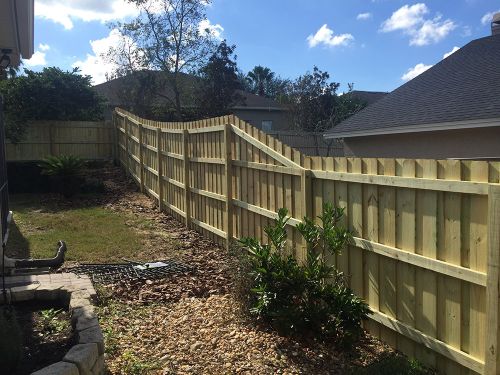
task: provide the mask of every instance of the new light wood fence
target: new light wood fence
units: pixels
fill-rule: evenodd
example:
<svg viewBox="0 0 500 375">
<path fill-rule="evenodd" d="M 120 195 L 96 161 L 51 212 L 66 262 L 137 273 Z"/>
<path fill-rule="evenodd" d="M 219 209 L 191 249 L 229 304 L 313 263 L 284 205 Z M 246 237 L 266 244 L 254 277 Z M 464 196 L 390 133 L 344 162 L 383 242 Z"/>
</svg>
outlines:
<svg viewBox="0 0 500 375">
<path fill-rule="evenodd" d="M 498 355 L 498 270 L 500 250 L 500 162 L 473 161 L 336 158 L 306 157 L 271 137 L 232 116 L 187 123 L 159 123 L 141 119 L 118 109 L 114 117 L 117 134 L 117 155 L 124 168 L 137 182 L 143 191 L 159 200 L 159 207 L 182 220 L 190 227 L 221 243 L 245 236 L 254 236 L 264 239 L 264 228 L 275 217 L 277 208 L 288 207 L 291 217 L 288 238 L 297 247 L 296 257 L 303 258 L 303 243 L 294 227 L 304 215 L 318 216 L 325 201 L 345 208 L 345 223 L 354 233 L 356 242 L 340 255 L 328 259 L 348 275 L 352 289 L 368 302 L 373 312 L 365 327 L 373 334 L 398 349 L 447 374 L 495 374 L 500 370 Z"/>
<path fill-rule="evenodd" d="M 37 121 L 29 124 L 27 131 L 21 142 L 15 144 L 8 142 L 6 145 L 6 155 L 7 161 L 38 161 L 50 155 L 75 155 L 85 159 L 113 159 L 114 142 L 113 139 L 114 130 L 109 122 L 45 121 Z"/>
</svg>

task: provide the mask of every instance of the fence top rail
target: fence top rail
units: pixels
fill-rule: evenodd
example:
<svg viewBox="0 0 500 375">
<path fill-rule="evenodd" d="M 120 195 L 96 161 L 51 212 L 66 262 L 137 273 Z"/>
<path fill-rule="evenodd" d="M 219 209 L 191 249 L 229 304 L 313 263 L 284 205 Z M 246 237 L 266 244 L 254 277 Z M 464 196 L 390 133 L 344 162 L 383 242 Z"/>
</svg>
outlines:
<svg viewBox="0 0 500 375">
<path fill-rule="evenodd" d="M 342 181 L 376 185 L 407 188 L 438 191 L 454 192 L 461 193 L 484 195 L 488 195 L 489 186 L 493 184 L 486 182 L 462 181 L 458 180 L 430 179 L 415 177 L 407 177 L 367 174 L 344 172 L 325 171 L 317 170 L 311 170 L 312 176 L 319 179 L 335 180 Z"/>
</svg>

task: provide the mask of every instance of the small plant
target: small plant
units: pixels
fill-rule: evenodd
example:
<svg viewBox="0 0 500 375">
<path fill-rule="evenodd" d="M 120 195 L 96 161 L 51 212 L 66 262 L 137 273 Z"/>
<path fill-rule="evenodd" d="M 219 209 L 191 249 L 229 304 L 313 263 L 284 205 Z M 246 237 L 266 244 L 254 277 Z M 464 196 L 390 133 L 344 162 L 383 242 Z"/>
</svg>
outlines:
<svg viewBox="0 0 500 375">
<path fill-rule="evenodd" d="M 344 211 L 329 204 L 325 204 L 322 215 L 318 217 L 322 225 L 316 225 L 312 219 L 306 218 L 296 227 L 307 243 L 306 260 L 300 264 L 286 249 L 287 234 L 286 226 L 289 219 L 287 210 L 282 208 L 278 212 L 278 216 L 273 225 L 266 228 L 265 232 L 269 240 L 269 244 L 263 244 L 254 238 L 245 238 L 240 241 L 247 249 L 251 265 L 250 272 L 252 277 L 251 298 L 251 312 L 261 318 L 268 321 L 280 331 L 301 333 L 308 332 L 335 339 L 340 345 L 347 345 L 358 339 L 361 332 L 361 320 L 367 318 L 369 311 L 367 304 L 361 299 L 355 296 L 347 286 L 343 275 L 324 261 L 324 253 L 338 254 L 352 239 L 351 233 L 339 225 Z"/>
<path fill-rule="evenodd" d="M 47 175 L 52 177 L 54 185 L 54 190 L 63 194 L 67 199 L 77 193 L 81 181 L 80 174 L 85 162 L 77 156 L 69 155 L 62 155 L 60 156 L 50 156 L 44 159 L 39 165 L 42 170 L 42 174 Z"/>
<path fill-rule="evenodd" d="M 123 353 L 122 358 L 124 363 L 124 367 L 125 373 L 133 375 L 141 375 L 148 372 L 151 372 L 160 368 L 161 368 L 161 365 L 155 361 L 150 361 L 146 362 L 137 357 L 131 350 L 127 350 Z"/>
<path fill-rule="evenodd" d="M 64 320 L 60 320 L 58 316 L 62 311 L 62 309 L 57 309 L 59 310 L 53 308 L 40 311 L 40 317 L 42 324 L 42 329 L 44 333 L 59 333 L 63 331 L 68 328 L 68 322 Z"/>
</svg>

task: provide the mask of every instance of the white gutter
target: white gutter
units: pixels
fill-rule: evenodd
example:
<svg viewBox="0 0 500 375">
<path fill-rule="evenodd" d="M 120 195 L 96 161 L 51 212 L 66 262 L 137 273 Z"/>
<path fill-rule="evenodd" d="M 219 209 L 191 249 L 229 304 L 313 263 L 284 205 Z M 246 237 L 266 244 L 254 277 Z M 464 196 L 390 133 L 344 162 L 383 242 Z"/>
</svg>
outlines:
<svg viewBox="0 0 500 375">
<path fill-rule="evenodd" d="M 472 120 L 436 123 L 417 125 L 404 126 L 385 128 L 381 128 L 369 130 L 364 130 L 345 132 L 335 132 L 334 128 L 331 133 L 324 134 L 324 139 L 333 139 L 372 136 L 382 135 L 425 132 L 449 130 L 468 129 L 492 127 L 500 126 L 500 118 L 493 118 L 489 119 Z"/>
</svg>

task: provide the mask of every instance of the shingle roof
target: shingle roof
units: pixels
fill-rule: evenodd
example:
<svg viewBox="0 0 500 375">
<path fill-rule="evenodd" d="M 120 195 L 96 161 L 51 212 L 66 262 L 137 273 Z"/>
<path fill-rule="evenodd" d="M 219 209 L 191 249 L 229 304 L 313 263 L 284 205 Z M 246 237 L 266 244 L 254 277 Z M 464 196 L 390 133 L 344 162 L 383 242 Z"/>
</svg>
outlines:
<svg viewBox="0 0 500 375">
<path fill-rule="evenodd" d="M 123 93 L 133 76 L 124 76 L 94 86 L 94 89 L 101 95 L 107 99 L 109 105 L 114 107 L 123 105 Z M 268 109 L 277 109 L 284 110 L 286 109 L 273 99 L 263 97 L 247 92 L 238 89 L 237 92 L 242 98 L 243 102 L 235 106 L 235 108 Z M 166 82 L 161 72 L 155 71 L 145 71 L 156 80 L 161 80 L 163 86 L 161 90 L 162 95 L 167 96 L 173 99 L 174 95 L 173 91 Z M 192 75 L 181 73 L 180 80 L 182 86 L 189 91 L 193 91 L 196 89 L 198 78 Z M 165 104 L 167 100 L 159 96 L 155 99 L 158 104 Z M 188 97 L 183 105 L 192 106 L 195 104 L 188 101 L 192 98 Z"/>
<path fill-rule="evenodd" d="M 378 101 L 389 94 L 388 92 L 367 91 L 353 90 L 351 93 L 352 97 L 366 103 L 368 105 L 370 105 Z"/>
<path fill-rule="evenodd" d="M 363 131 L 368 133 L 375 130 L 383 132 L 413 126 L 469 120 L 500 118 L 500 35 L 495 35 L 472 41 L 448 57 L 418 76 L 395 90 L 380 100 L 364 109 L 341 123 L 327 133 L 327 137 L 354 136 L 349 133 L 363 136 Z"/>
</svg>

